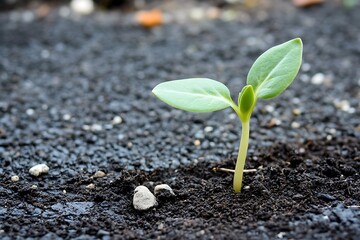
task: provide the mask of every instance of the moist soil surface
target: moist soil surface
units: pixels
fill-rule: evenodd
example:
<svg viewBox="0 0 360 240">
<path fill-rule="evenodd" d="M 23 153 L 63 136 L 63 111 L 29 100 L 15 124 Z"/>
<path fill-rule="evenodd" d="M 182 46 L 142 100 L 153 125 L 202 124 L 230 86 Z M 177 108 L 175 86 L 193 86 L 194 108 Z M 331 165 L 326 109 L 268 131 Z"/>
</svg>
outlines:
<svg viewBox="0 0 360 240">
<path fill-rule="evenodd" d="M 286 1 L 274 1 L 274 5 L 254 10 L 233 12 L 234 19 L 173 21 L 152 29 L 141 28 L 118 13 L 96 13 L 89 17 L 78 17 L 61 8 L 54 9 L 45 17 L 30 16 L 27 11 L 17 10 L 0 13 L 0 239 L 257 239 L 357 239 L 360 235 L 360 108 L 359 104 L 360 54 L 360 7 L 349 9 L 330 3 L 307 9 L 296 9 Z M 237 194 L 232 191 L 232 174 L 212 170 L 218 167 L 234 169 L 241 127 L 239 120 L 230 109 L 208 114 L 189 113 L 174 109 L 157 100 L 150 92 L 153 87 L 162 81 L 198 76 L 216 79 L 227 84 L 234 98 L 245 84 L 247 72 L 256 58 L 269 47 L 286 41 L 295 37 L 302 37 L 304 44 L 304 59 L 301 71 L 291 87 L 276 99 L 259 101 L 252 117 L 249 151 L 246 168 L 258 171 L 245 174 L 242 193 Z M 141 212 L 134 209 L 132 202 L 135 187 L 145 185 L 153 192 L 154 186 L 165 182 L 173 188 L 175 196 L 159 194 L 157 207 Z M 31 167 L 40 163 L 46 163 L 50 169 L 48 174 L 33 178 L 28 172 Z M 106 176 L 101 178 L 92 177 L 97 170 L 105 171 Z M 21 179 L 17 182 L 10 181 L 15 174 Z M 86 187 L 93 183 L 95 188 Z"/>
</svg>

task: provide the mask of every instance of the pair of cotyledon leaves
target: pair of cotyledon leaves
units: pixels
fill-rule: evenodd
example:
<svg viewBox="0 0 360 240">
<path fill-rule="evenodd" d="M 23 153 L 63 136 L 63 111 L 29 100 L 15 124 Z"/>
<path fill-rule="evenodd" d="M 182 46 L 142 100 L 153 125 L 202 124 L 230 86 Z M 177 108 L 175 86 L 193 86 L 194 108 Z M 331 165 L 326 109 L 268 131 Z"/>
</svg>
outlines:
<svg viewBox="0 0 360 240">
<path fill-rule="evenodd" d="M 205 78 L 196 78 L 177 80 L 165 82 L 158 85 L 152 91 L 159 99 L 176 108 L 192 112 L 210 112 L 220 110 L 229 107 L 238 107 L 243 117 L 240 116 L 242 120 L 247 119 L 247 115 L 251 114 L 254 106 L 258 98 L 267 99 L 275 97 L 285 90 L 292 82 L 295 78 L 299 70 L 302 59 L 302 42 L 300 38 L 297 38 L 271 48 L 265 52 L 255 61 L 248 74 L 247 79 L 247 84 L 239 94 L 238 102 L 238 106 L 233 103 L 229 89 L 223 84 L 217 81 Z"/>
</svg>

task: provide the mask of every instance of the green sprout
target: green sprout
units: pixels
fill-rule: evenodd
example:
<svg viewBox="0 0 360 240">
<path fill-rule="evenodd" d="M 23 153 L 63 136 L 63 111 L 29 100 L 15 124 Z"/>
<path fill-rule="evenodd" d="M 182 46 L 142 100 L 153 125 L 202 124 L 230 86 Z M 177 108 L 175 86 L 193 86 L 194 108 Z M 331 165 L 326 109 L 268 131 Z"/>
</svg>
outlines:
<svg viewBox="0 0 360 240">
<path fill-rule="evenodd" d="M 300 38 L 297 38 L 271 48 L 262 54 L 255 62 L 248 73 L 247 80 L 247 85 L 243 87 L 238 97 L 238 104 L 234 103 L 230 95 L 229 89 L 223 84 L 217 81 L 205 78 L 196 78 L 168 81 L 157 85 L 152 91 L 159 99 L 176 108 L 191 112 L 211 112 L 221 110 L 230 107 L 235 111 L 242 123 L 242 131 L 238 156 L 234 173 L 233 187 L 235 192 L 241 192 L 243 174 L 248 146 L 250 126 L 250 118 L 258 98 L 267 99 L 274 98 L 284 91 L 292 82 L 295 78 L 299 70 L 302 59 L 302 42 Z"/>
</svg>

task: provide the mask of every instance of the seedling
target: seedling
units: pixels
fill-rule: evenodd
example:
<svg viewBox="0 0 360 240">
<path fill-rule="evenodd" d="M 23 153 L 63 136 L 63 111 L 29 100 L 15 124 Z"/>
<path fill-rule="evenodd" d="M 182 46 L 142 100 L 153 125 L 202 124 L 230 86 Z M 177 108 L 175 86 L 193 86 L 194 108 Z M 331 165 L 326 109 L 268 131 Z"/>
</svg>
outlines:
<svg viewBox="0 0 360 240">
<path fill-rule="evenodd" d="M 276 97 L 286 89 L 292 82 L 295 78 L 299 70 L 302 59 L 302 42 L 300 38 L 297 38 L 271 48 L 262 54 L 255 62 L 248 73 L 247 80 L 247 85 L 243 87 L 238 96 L 238 104 L 234 103 L 230 95 L 229 89 L 223 84 L 217 81 L 205 78 L 194 78 L 170 81 L 159 84 L 152 91 L 159 99 L 176 108 L 192 112 L 211 112 L 221 110 L 230 107 L 235 111 L 242 123 L 242 131 L 238 156 L 234 174 L 233 187 L 235 192 L 240 192 L 248 146 L 251 115 L 258 99 L 268 99 Z"/>
</svg>

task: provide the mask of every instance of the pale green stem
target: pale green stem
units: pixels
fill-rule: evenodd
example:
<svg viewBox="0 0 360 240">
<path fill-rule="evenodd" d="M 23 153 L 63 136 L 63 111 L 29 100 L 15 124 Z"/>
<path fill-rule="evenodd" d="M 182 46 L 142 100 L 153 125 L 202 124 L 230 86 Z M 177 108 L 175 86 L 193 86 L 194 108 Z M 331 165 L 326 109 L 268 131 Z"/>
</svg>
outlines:
<svg viewBox="0 0 360 240">
<path fill-rule="evenodd" d="M 242 131 L 238 156 L 235 169 L 233 184 L 234 191 L 236 192 L 240 192 L 242 184 L 243 172 L 245 164 L 247 152 L 249 139 L 250 122 L 248 118 L 248 120 L 244 122 L 242 122 Z"/>
</svg>

